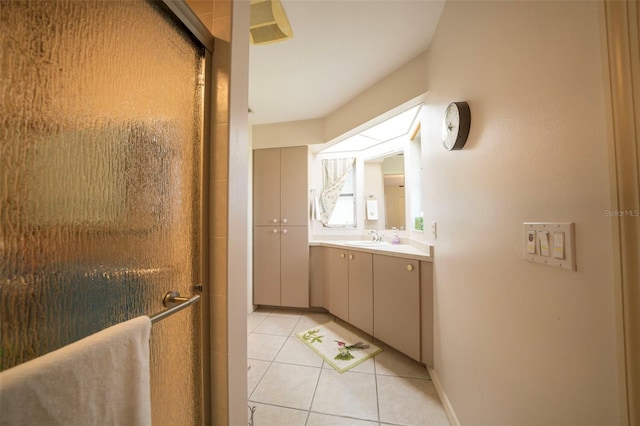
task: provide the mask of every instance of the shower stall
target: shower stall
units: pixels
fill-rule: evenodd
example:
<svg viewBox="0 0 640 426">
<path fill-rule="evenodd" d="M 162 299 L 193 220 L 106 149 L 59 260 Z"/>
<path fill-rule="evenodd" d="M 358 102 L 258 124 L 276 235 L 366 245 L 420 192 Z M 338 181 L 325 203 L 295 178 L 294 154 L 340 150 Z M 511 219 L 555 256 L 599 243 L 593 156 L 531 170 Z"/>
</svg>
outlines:
<svg viewBox="0 0 640 426">
<path fill-rule="evenodd" d="M 185 296 L 207 293 L 206 225 L 208 161 L 206 157 L 209 126 L 210 73 L 213 38 L 183 3 L 174 1 L 121 0 L 13 0 L 0 5 L 0 370 L 11 368 L 120 322 L 139 316 L 155 314 L 163 310 L 162 296 L 174 290 Z M 208 380 L 203 371 L 208 361 L 208 313 L 206 303 L 195 304 L 153 325 L 151 337 L 151 390 L 154 425 L 199 425 L 208 417 Z"/>
</svg>

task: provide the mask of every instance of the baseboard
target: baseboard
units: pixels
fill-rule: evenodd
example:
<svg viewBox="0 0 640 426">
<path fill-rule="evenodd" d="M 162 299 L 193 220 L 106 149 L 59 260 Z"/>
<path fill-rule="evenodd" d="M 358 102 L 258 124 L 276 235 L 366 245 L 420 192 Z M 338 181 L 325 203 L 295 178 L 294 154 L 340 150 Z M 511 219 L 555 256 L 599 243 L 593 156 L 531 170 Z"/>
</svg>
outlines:
<svg viewBox="0 0 640 426">
<path fill-rule="evenodd" d="M 460 423 L 457 418 L 454 411 L 452 406 L 445 393 L 433 368 L 427 366 L 427 369 L 437 393 L 440 399 L 449 420 L 452 426 L 460 426 Z"/>
<path fill-rule="evenodd" d="M 250 314 L 254 312 L 259 309 L 269 309 L 283 311 L 301 311 L 307 313 L 330 313 L 327 309 L 323 307 L 312 306 L 308 307 L 290 307 L 286 306 L 264 305 L 252 305 L 252 309 L 247 313 Z"/>
</svg>

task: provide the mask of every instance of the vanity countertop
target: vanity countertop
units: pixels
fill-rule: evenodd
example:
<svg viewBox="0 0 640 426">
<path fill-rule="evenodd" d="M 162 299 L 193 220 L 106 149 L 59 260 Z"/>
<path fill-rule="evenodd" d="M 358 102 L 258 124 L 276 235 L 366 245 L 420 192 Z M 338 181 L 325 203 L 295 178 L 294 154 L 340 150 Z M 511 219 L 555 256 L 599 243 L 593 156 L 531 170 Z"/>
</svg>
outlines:
<svg viewBox="0 0 640 426">
<path fill-rule="evenodd" d="M 315 246 L 330 247 L 377 254 L 381 254 L 390 256 L 423 261 L 432 262 L 433 258 L 430 246 L 425 246 L 424 250 L 409 244 L 394 244 L 386 243 L 378 245 L 354 245 L 358 242 L 347 240 L 313 240 L 309 242 L 309 246 Z"/>
</svg>

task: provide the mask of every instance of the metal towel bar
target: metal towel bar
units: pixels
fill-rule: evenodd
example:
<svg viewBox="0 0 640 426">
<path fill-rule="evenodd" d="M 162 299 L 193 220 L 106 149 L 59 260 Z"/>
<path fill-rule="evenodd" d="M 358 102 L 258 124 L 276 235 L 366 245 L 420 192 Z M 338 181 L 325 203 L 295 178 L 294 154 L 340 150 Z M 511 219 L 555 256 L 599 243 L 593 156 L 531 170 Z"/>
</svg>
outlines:
<svg viewBox="0 0 640 426">
<path fill-rule="evenodd" d="M 163 305 L 169 308 L 150 317 L 151 323 L 153 324 L 182 310 L 200 300 L 201 296 L 197 294 L 189 298 L 180 296 L 180 293 L 176 291 L 166 293 L 163 297 Z"/>
</svg>

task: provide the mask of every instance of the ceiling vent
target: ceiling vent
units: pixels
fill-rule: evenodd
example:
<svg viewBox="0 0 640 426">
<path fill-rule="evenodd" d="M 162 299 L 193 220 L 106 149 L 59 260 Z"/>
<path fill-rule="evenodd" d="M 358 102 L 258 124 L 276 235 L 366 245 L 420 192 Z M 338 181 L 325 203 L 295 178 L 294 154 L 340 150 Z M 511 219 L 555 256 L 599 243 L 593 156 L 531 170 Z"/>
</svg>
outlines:
<svg viewBox="0 0 640 426">
<path fill-rule="evenodd" d="M 284 10 L 279 0 L 251 0 L 251 10 L 250 33 L 251 43 L 256 45 L 280 42 L 292 37 L 293 35 L 290 25 Z"/>
</svg>

